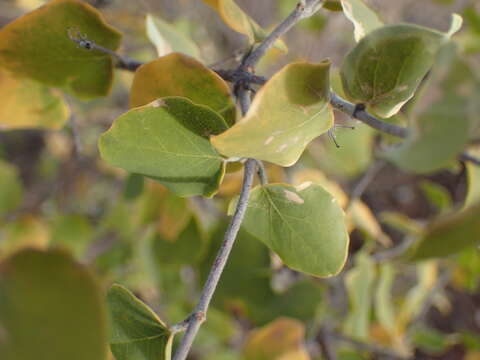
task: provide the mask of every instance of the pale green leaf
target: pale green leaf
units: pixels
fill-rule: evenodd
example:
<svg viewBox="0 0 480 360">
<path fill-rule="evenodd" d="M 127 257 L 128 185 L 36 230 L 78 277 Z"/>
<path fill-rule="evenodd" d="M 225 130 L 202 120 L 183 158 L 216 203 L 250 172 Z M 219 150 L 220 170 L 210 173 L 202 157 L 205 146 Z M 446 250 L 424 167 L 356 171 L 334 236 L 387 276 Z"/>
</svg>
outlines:
<svg viewBox="0 0 480 360">
<path fill-rule="evenodd" d="M 346 259 L 349 239 L 346 227 L 344 213 L 334 197 L 320 186 L 312 183 L 305 183 L 295 187 L 284 184 L 271 184 L 255 188 L 251 194 L 250 200 L 243 225 L 244 229 L 262 241 L 281 258 L 286 265 L 296 270 L 320 277 L 326 277 L 336 275 L 342 269 Z"/>
<path fill-rule="evenodd" d="M 107 95 L 111 87 L 113 75 L 113 63 L 110 55 L 95 50 L 89 51 L 83 48 L 79 48 L 69 35 L 78 39 L 84 35 L 91 41 L 103 47 L 114 51 L 119 47 L 121 37 L 120 33 L 106 23 L 102 16 L 96 9 L 84 2 L 75 0 L 55 0 L 17 19 L 0 30 L 0 65 L 4 67 L 18 76 L 30 78 L 50 86 L 61 87 L 82 98 L 90 98 Z"/>
<path fill-rule="evenodd" d="M 415 25 L 401 24 L 381 27 L 367 34 L 347 56 L 344 61 L 341 70 L 341 75 L 345 93 L 352 102 L 367 104 L 370 111 L 382 117 L 390 117 L 396 114 L 400 109 L 414 94 L 418 86 L 432 65 L 438 50 L 449 38 L 443 33 Z"/>
<path fill-rule="evenodd" d="M 395 335 L 395 329 L 396 325 L 395 318 L 395 310 L 392 293 L 394 278 L 395 280 L 395 268 L 390 264 L 382 264 L 379 268 L 379 277 L 377 287 L 375 293 L 375 311 L 376 317 L 381 325 L 393 335 Z"/>
<path fill-rule="evenodd" d="M 367 34 L 383 25 L 377 14 L 364 3 L 363 0 L 341 0 L 341 4 L 345 15 L 354 25 L 354 35 L 357 42 L 359 41 Z"/>
<path fill-rule="evenodd" d="M 180 196 L 206 195 L 211 196 L 216 192 L 222 180 L 225 170 L 225 163 L 209 142 L 209 135 L 217 134 L 227 129 L 225 121 L 216 113 L 204 106 L 193 104 L 189 99 L 170 97 L 156 100 L 148 105 L 133 109 L 116 119 L 110 130 L 103 134 L 99 142 L 100 151 L 102 158 L 112 165 L 120 167 L 128 171 L 150 177 L 158 181 Z"/>
<path fill-rule="evenodd" d="M 330 61 L 325 61 L 317 64 L 312 64 L 301 62 L 288 65 L 270 79 L 260 90 L 255 97 L 251 107 L 245 117 L 227 131 L 218 136 L 212 137 L 212 142 L 219 152 L 228 157 L 247 157 L 259 159 L 275 163 L 282 166 L 289 166 L 295 164 L 310 141 L 327 131 L 333 124 L 333 115 L 329 102 L 329 75 Z"/>
<path fill-rule="evenodd" d="M 356 256 L 356 265 L 346 274 L 345 281 L 350 304 L 350 308 L 348 314 L 346 322 L 345 320 L 344 330 L 346 334 L 359 339 L 368 339 L 371 319 L 370 316 L 372 310 L 373 292 L 373 284 L 376 275 L 376 271 L 374 263 L 367 254 L 361 253 Z"/>
<path fill-rule="evenodd" d="M 469 133 L 469 118 L 457 115 L 460 110 L 455 104 L 445 103 L 434 104 L 429 111 L 421 115 L 415 123 L 415 126 L 407 139 L 399 146 L 386 152 L 385 157 L 404 170 L 417 173 L 426 173 L 441 169 L 454 160 L 463 149 L 468 141 Z"/>
<path fill-rule="evenodd" d="M 22 200 L 23 194 L 23 189 L 22 185 L 17 169 L 12 165 L 7 162 L 0 159 L 0 216 L 3 216 L 16 209 L 20 204 Z"/>
<path fill-rule="evenodd" d="M 149 307 L 136 297 L 127 289 L 119 285 L 113 285 L 108 292 L 107 300 L 110 317 L 110 346 L 113 354 L 117 360 L 170 360 L 173 335 L 167 327 Z"/>
<path fill-rule="evenodd" d="M 467 176 L 467 193 L 465 201 L 465 208 L 475 203 L 480 202 L 480 167 L 477 165 L 470 162 L 466 162 Z M 480 156 L 480 149 L 475 151 L 469 151 L 475 156 Z"/>
<path fill-rule="evenodd" d="M 41 251 L 28 249 L 17 253 L 0 264 L 0 327 L 2 335 L 0 339 L 0 359 L 5 360 L 47 360 L 58 359 L 81 360 L 107 360 L 107 323 L 102 291 L 96 280 L 85 267 L 77 263 L 67 254 L 59 250 Z"/>
<path fill-rule="evenodd" d="M 227 83 L 214 72 L 195 59 L 179 53 L 173 53 L 142 65 L 136 72 L 130 94 L 130 107 L 136 107 L 145 105 L 159 98 L 170 96 L 179 96 L 187 98 L 197 104 L 207 106 L 221 115 L 230 126 L 235 122 L 236 109 Z"/>
<path fill-rule="evenodd" d="M 480 242 L 478 234 L 480 234 L 480 203 L 477 203 L 462 211 L 449 216 L 445 216 L 432 223 L 426 230 L 421 238 L 417 241 L 416 245 L 412 251 L 410 258 L 412 260 L 421 260 L 429 258 L 444 257 L 456 254 L 466 248 L 477 246 Z"/>
<path fill-rule="evenodd" d="M 197 59 L 201 59 L 200 51 L 196 44 L 193 41 L 172 25 L 153 15 L 147 13 L 146 22 L 146 28 L 148 39 L 155 45 L 159 57 L 166 55 L 172 52 L 179 52 Z"/>
</svg>

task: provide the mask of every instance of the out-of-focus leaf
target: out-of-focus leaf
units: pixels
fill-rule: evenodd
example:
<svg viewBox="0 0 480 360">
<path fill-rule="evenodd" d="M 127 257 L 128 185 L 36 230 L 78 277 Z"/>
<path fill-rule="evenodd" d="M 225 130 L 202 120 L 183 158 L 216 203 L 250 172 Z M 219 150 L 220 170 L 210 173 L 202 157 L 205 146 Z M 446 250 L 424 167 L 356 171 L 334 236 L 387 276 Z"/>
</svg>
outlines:
<svg viewBox="0 0 480 360">
<path fill-rule="evenodd" d="M 356 265 L 346 274 L 345 283 L 347 290 L 350 304 L 350 308 L 348 314 L 344 327 L 344 332 L 349 335 L 359 339 L 368 339 L 371 318 L 370 315 L 372 310 L 373 292 L 373 284 L 376 274 L 375 266 L 373 262 L 367 254 L 361 253 L 356 256 Z"/>
<path fill-rule="evenodd" d="M 20 250 L 25 248 L 46 249 L 49 242 L 50 234 L 48 225 L 40 218 L 29 215 L 25 215 L 19 217 L 13 221 L 6 224 L 6 226 L 2 228 L 3 232 L 3 239 L 0 237 L 0 258 L 8 256 Z"/>
<path fill-rule="evenodd" d="M 468 188 L 466 197 L 465 202 L 465 207 L 472 205 L 480 201 L 480 168 L 478 165 L 468 162 L 466 163 L 467 175 L 467 182 Z M 475 151 L 470 151 L 474 156 L 480 156 L 480 150 Z"/>
<path fill-rule="evenodd" d="M 267 37 L 268 33 L 263 29 L 250 17 L 236 4 L 234 0 L 202 0 L 216 10 L 224 22 L 231 28 L 237 32 L 247 36 L 251 44 L 252 43 L 261 42 Z M 276 40 L 275 46 L 279 49 L 286 52 L 287 48 L 285 44 L 282 40 Z"/>
<path fill-rule="evenodd" d="M 189 99 L 172 97 L 156 100 L 148 105 L 133 109 L 116 119 L 111 128 L 100 137 L 99 146 L 102 158 L 112 165 L 123 168 L 128 171 L 147 176 L 158 181 L 180 196 L 206 195 L 211 196 L 216 193 L 225 171 L 225 164 L 222 157 L 217 153 L 210 143 L 208 137 L 213 134 L 218 134 L 227 129 L 225 121 L 216 113 L 204 106 L 193 104 Z"/>
<path fill-rule="evenodd" d="M 266 244 L 273 251 L 279 256 L 286 265 L 296 270 L 320 277 L 332 276 L 341 271 L 346 259 L 349 240 L 345 222 L 345 215 L 335 198 L 320 186 L 312 183 L 305 183 L 295 187 L 284 184 L 271 184 L 255 188 L 251 193 L 250 200 L 243 224 L 243 228 Z"/>
<path fill-rule="evenodd" d="M 82 98 L 91 98 L 107 95 L 111 87 L 113 75 L 113 65 L 111 56 L 95 50 L 89 51 L 79 47 L 68 35 L 80 39 L 80 35 L 85 35 L 91 41 L 105 48 L 115 51 L 119 46 L 121 37 L 120 33 L 106 23 L 100 13 L 94 8 L 84 2 L 73 0 L 55 0 L 17 19 L 0 30 L 0 65 L 18 76 L 30 78 L 50 86 L 61 87 Z"/>
<path fill-rule="evenodd" d="M 246 116 L 227 131 L 218 136 L 212 137 L 212 142 L 219 152 L 230 157 L 250 157 L 268 161 L 283 166 L 293 165 L 298 159 L 310 141 L 328 130 L 333 124 L 333 115 L 329 102 L 329 73 L 330 61 L 325 61 L 319 64 L 295 63 L 288 65 L 270 79 L 258 92 Z"/>
<path fill-rule="evenodd" d="M 260 242 L 244 230 L 240 230 L 221 278 L 213 300 L 216 308 L 232 310 L 252 318 L 262 317 L 256 313 L 269 311 L 266 305 L 273 295 L 270 285 L 270 257 L 268 249 Z M 200 266 L 201 281 L 203 284 L 207 277 L 218 250 L 220 247 L 227 227 L 222 225 L 213 234 L 208 254 Z"/>
<path fill-rule="evenodd" d="M 130 107 L 136 107 L 145 105 L 159 98 L 171 96 L 178 96 L 187 98 L 196 104 L 207 106 L 224 117 L 225 121 L 231 126 L 235 121 L 235 105 L 230 94 L 230 90 L 227 84 L 215 73 L 196 60 L 188 56 L 178 53 L 173 53 L 143 65 L 136 71 L 130 95 Z"/>
<path fill-rule="evenodd" d="M 153 360 L 157 359 L 170 360 L 173 336 L 167 327 L 149 307 L 136 297 L 127 289 L 119 285 L 113 285 L 108 292 L 107 300 L 110 317 L 110 347 L 116 360 Z"/>
<path fill-rule="evenodd" d="M 393 282 L 395 278 L 395 268 L 390 264 L 384 264 L 379 267 L 379 276 L 378 283 L 375 294 L 375 311 L 376 317 L 381 325 L 389 332 L 392 338 L 396 335 L 395 332 L 396 328 L 395 313 L 392 294 Z"/>
<path fill-rule="evenodd" d="M 2 100 L 2 105 L 0 108 L 0 129 L 5 130 L 29 128 L 34 128 L 57 129 L 61 128 L 69 118 L 69 109 L 59 92 L 55 89 L 51 89 L 39 82 L 24 78 L 17 78 L 5 70 L 0 69 L 0 97 Z"/>
<path fill-rule="evenodd" d="M 413 249 L 409 258 L 413 261 L 423 260 L 429 258 L 450 256 L 459 252 L 466 248 L 476 246 L 480 241 L 478 234 L 480 234 L 480 203 L 476 203 L 468 208 L 452 215 L 445 216 L 430 224 Z"/>
<path fill-rule="evenodd" d="M 446 188 L 433 182 L 427 181 L 429 180 L 425 180 L 420 183 L 420 186 L 430 203 L 435 206 L 438 210 L 443 211 L 448 210 L 451 206 L 452 200 L 448 191 Z"/>
<path fill-rule="evenodd" d="M 345 15 L 354 25 L 354 35 L 357 42 L 361 40 L 365 35 L 378 28 L 383 26 L 382 22 L 379 18 L 377 14 L 364 3 L 363 0 L 341 0 L 341 4 Z"/>
<path fill-rule="evenodd" d="M 124 187 L 124 191 L 123 195 L 126 200 L 133 200 L 137 198 L 137 197 L 141 195 L 144 189 L 145 181 L 144 177 L 138 174 L 130 174 L 127 178 Z"/>
<path fill-rule="evenodd" d="M 154 44 L 157 49 L 158 56 L 161 57 L 173 52 L 183 53 L 197 59 L 201 59 L 199 47 L 189 38 L 170 24 L 155 16 L 147 13 L 146 22 L 146 29 L 149 40 Z"/>
<path fill-rule="evenodd" d="M 423 329 L 418 329 L 414 332 L 412 337 L 412 341 L 415 346 L 428 354 L 433 355 L 437 354 L 438 355 L 444 352 L 449 347 L 449 342 L 446 335 L 433 328 L 425 328 Z"/>
<path fill-rule="evenodd" d="M 286 318 L 280 318 L 275 321 L 259 329 L 252 331 L 247 339 L 243 352 L 243 358 L 246 360 L 281 360 L 285 359 L 294 360 L 309 360 L 310 358 L 306 350 L 304 342 L 305 332 L 305 328 L 303 324 L 297 320 Z"/>
<path fill-rule="evenodd" d="M 106 315 L 101 288 L 91 273 L 62 251 L 54 250 L 46 252 L 35 250 L 24 250 L 5 260 L 0 266 L 0 323 L 3 335 L 0 344 L 0 357 L 4 360 L 45 360 L 58 359 L 81 360 L 107 360 L 107 336 Z"/>
<path fill-rule="evenodd" d="M 341 70 L 341 76 L 345 93 L 349 99 L 357 103 L 364 103 L 369 106 L 369 110 L 378 115 L 387 118 L 396 114 L 400 109 L 414 94 L 419 84 L 433 64 L 436 55 L 439 49 L 448 39 L 450 35 L 415 25 L 401 24 L 381 27 L 367 34 L 347 56 L 344 61 Z"/>
<path fill-rule="evenodd" d="M 323 2 L 323 7 L 331 11 L 335 11 L 338 12 L 343 11 L 341 0 L 327 0 Z"/>
<path fill-rule="evenodd" d="M 83 255 L 88 245 L 92 238 L 94 232 L 93 228 L 88 219 L 80 215 L 68 214 L 70 215 L 60 215 L 54 220 L 51 226 L 51 243 L 55 245 L 61 245 L 69 248 L 77 256 Z"/>
<path fill-rule="evenodd" d="M 19 177 L 17 169 L 12 165 L 7 162 L 0 159 L 0 216 L 3 216 L 16 209 L 20 204 L 22 200 L 23 194 L 23 189 L 21 181 Z"/>
<path fill-rule="evenodd" d="M 404 170 L 417 173 L 428 173 L 442 168 L 448 165 L 463 149 L 468 140 L 469 134 L 469 119 L 458 115 L 457 108 L 447 103 L 442 103 L 434 106 L 427 112 L 419 117 L 411 135 L 399 146 L 386 152 L 385 157 Z"/>
<path fill-rule="evenodd" d="M 359 175 L 368 168 L 372 160 L 372 150 L 375 132 L 373 129 L 363 124 L 356 124 L 354 129 L 339 129 L 336 133 L 340 148 L 336 147 L 333 141 L 327 139 L 321 144 L 312 143 L 311 148 L 310 155 L 317 160 L 321 168 L 328 174 L 347 177 L 353 177 Z"/>
<path fill-rule="evenodd" d="M 184 229 L 180 232 L 176 238 L 172 240 L 164 238 L 157 232 L 151 235 L 153 255 L 154 259 L 160 264 L 164 265 L 185 264 L 192 265 L 199 261 L 205 253 L 206 247 L 206 243 L 204 235 L 202 234 L 196 219 L 192 217 L 190 221 Z"/>
</svg>

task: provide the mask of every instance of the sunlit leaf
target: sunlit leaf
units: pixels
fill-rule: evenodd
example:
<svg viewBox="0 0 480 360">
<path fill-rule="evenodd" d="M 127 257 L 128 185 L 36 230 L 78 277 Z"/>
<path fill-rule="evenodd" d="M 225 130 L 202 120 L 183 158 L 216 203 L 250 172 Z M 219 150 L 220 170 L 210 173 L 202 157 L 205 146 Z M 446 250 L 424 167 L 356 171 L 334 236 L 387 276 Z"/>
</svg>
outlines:
<svg viewBox="0 0 480 360">
<path fill-rule="evenodd" d="M 24 78 L 17 78 L 5 70 L 0 69 L 0 97 L 2 100 L 2 105 L 0 108 L 0 129 L 4 130 L 28 128 L 35 128 L 58 129 L 62 127 L 69 118 L 69 109 L 58 91 L 49 88 L 38 82 Z"/>
<path fill-rule="evenodd" d="M 345 333 L 356 338 L 363 339 L 368 339 L 368 333 L 371 319 L 370 316 L 372 310 L 373 292 L 373 284 L 376 274 L 375 266 L 372 260 L 365 253 L 360 253 L 356 258 L 356 265 L 346 274 L 345 283 L 347 290 L 350 303 L 350 307 L 347 319 L 344 326 Z"/>
<path fill-rule="evenodd" d="M 234 0 L 202 0 L 216 10 L 224 22 L 231 28 L 237 32 L 247 36 L 250 42 L 251 43 L 260 42 L 264 40 L 268 34 L 264 29 L 263 29 L 249 16 L 238 6 Z M 287 51 L 286 46 L 282 40 L 278 40 L 275 44 L 276 47 L 283 51 Z"/>
<path fill-rule="evenodd" d="M 478 165 L 468 162 L 466 163 L 467 173 L 467 182 L 468 188 L 466 197 L 465 202 L 465 207 L 472 205 L 480 201 L 480 168 Z M 470 151 L 475 156 L 480 156 L 480 151 Z"/>
<path fill-rule="evenodd" d="M 227 84 L 215 73 L 196 60 L 188 56 L 177 53 L 173 53 L 143 65 L 136 71 L 130 95 L 130 107 L 136 107 L 145 105 L 159 98 L 170 96 L 179 96 L 187 98 L 196 104 L 205 105 L 223 116 L 228 124 L 233 124 L 235 121 L 235 105 L 230 94 L 230 90 Z"/>
<path fill-rule="evenodd" d="M 310 141 L 327 131 L 333 124 L 333 115 L 329 102 L 329 73 L 330 61 L 325 61 L 319 64 L 295 63 L 288 65 L 270 79 L 259 91 L 255 97 L 250 109 L 244 118 L 223 134 L 212 138 L 213 145 L 224 155 L 231 157 L 249 157 L 268 161 L 283 166 L 290 166 L 296 162 Z"/>
<path fill-rule="evenodd" d="M 411 260 L 421 260 L 436 257 L 446 257 L 457 253 L 468 247 L 473 247 L 479 244 L 480 240 L 478 236 L 480 232 L 480 203 L 477 203 L 458 213 L 444 217 L 432 223 L 427 229 L 424 234 L 418 241 L 411 256 Z"/>
<path fill-rule="evenodd" d="M 328 277 L 336 274 L 342 269 L 346 259 L 349 240 L 345 222 L 344 212 L 333 197 L 320 186 L 312 183 L 305 183 L 296 187 L 284 184 L 272 184 L 256 188 L 252 191 L 243 226 L 247 231 L 262 241 L 281 258 L 286 265 L 296 270 L 320 277 Z"/>
<path fill-rule="evenodd" d="M 259 329 L 252 331 L 247 339 L 243 352 L 243 359 L 248 360 L 309 360 L 310 358 L 305 347 L 305 328 L 303 324 L 297 320 L 286 318 L 279 318 L 279 319 Z"/>
<path fill-rule="evenodd" d="M 82 98 L 90 98 L 107 95 L 111 87 L 113 71 L 113 64 L 110 56 L 95 50 L 89 51 L 78 47 L 76 42 L 69 38 L 69 34 L 77 39 L 84 35 L 90 40 L 101 46 L 115 51 L 119 46 L 121 35 L 106 23 L 98 11 L 84 2 L 73 0 L 54 0 L 5 26 L 0 31 L 0 66 L 4 67 L 18 76 L 30 78 L 50 86 L 61 87 Z"/>
<path fill-rule="evenodd" d="M 7 162 L 0 159 L 0 216 L 3 216 L 16 209 L 20 204 L 22 200 L 23 194 L 23 189 L 22 185 L 17 169 L 12 165 Z"/>
<path fill-rule="evenodd" d="M 354 30 L 355 40 L 358 42 L 367 34 L 383 25 L 377 14 L 364 3 L 363 0 L 341 0 L 341 4 L 345 15 L 354 25 Z"/>
<path fill-rule="evenodd" d="M 87 269 L 75 262 L 69 255 L 57 250 L 45 252 L 34 250 L 25 250 L 4 261 L 0 266 L 0 323 L 2 330 L 2 341 L 0 341 L 0 356 L 2 360 L 47 360 L 58 359 L 81 360 L 107 360 L 107 336 L 106 315 L 102 292 L 96 281 Z"/>
<path fill-rule="evenodd" d="M 204 106 L 196 105 L 184 98 L 163 98 L 155 101 L 148 105 L 133 109 L 116 119 L 110 130 L 103 134 L 99 143 L 100 152 L 103 159 L 111 164 L 132 172 L 150 177 L 158 181 L 180 196 L 204 195 L 211 196 L 216 192 L 225 172 L 225 165 L 223 159 L 210 144 L 208 137 L 226 130 L 227 126 L 223 119 L 217 114 Z"/>
<path fill-rule="evenodd" d="M 414 94 L 418 86 L 434 62 L 435 56 L 440 47 L 448 40 L 450 35 L 415 25 L 401 24 L 381 27 L 367 34 L 347 56 L 344 61 L 341 70 L 341 75 L 344 89 L 348 98 L 354 102 L 368 104 L 371 111 L 382 117 L 390 117 L 396 114 L 400 109 Z"/>
<path fill-rule="evenodd" d="M 172 25 L 153 15 L 147 13 L 146 24 L 147 35 L 149 39 L 156 47 L 158 56 L 163 56 L 173 52 L 183 53 L 197 59 L 201 58 L 199 49 L 195 43 Z"/>
<path fill-rule="evenodd" d="M 116 360 L 170 360 L 171 354 L 171 349 L 173 336 L 167 327 L 149 307 L 136 297 L 127 289 L 119 285 L 113 285 L 108 292 L 107 300 L 110 317 L 110 347 Z"/>
</svg>

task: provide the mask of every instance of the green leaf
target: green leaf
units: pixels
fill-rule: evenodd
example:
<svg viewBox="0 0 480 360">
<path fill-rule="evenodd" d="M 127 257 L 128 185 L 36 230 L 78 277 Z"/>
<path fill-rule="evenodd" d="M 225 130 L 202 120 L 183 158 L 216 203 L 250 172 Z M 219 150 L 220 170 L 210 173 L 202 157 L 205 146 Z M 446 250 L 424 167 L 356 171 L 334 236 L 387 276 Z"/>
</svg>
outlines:
<svg viewBox="0 0 480 360">
<path fill-rule="evenodd" d="M 244 118 L 224 133 L 218 136 L 212 137 L 212 143 L 221 153 L 229 157 L 249 157 L 268 161 L 283 166 L 290 166 L 296 162 L 310 141 L 327 131 L 333 124 L 333 115 L 329 102 L 329 75 L 330 61 L 325 61 L 317 64 L 302 63 L 295 63 L 288 65 L 270 79 L 260 90 L 255 97 L 250 109 Z"/>
<path fill-rule="evenodd" d="M 22 200 L 23 194 L 23 189 L 22 185 L 17 169 L 12 165 L 7 162 L 0 159 L 0 216 L 3 216 L 16 209 L 20 204 Z"/>
<path fill-rule="evenodd" d="M 107 300 L 110 317 L 110 346 L 113 354 L 117 360 L 170 360 L 173 335 L 168 328 L 149 307 L 137 298 L 127 289 L 119 285 L 113 285 L 108 292 Z"/>
<path fill-rule="evenodd" d="M 0 357 L 4 360 L 47 360 L 58 359 L 81 360 L 107 360 L 107 336 L 106 313 L 100 287 L 87 269 L 74 261 L 69 255 L 57 249 L 45 252 L 36 250 L 26 250 L 17 253 L 0 264 L 0 326 L 3 335 L 0 344 Z"/>
<path fill-rule="evenodd" d="M 407 24 L 401 24 L 381 27 L 367 34 L 347 56 L 344 61 L 341 70 L 341 75 L 345 93 L 352 102 L 368 104 L 370 111 L 387 118 L 396 114 L 400 109 L 414 94 L 419 84 L 431 67 L 433 63 L 438 50 L 448 39 L 450 35 L 423 27 Z"/>
<path fill-rule="evenodd" d="M 327 9 L 328 10 L 338 12 L 343 11 L 342 4 L 340 0 L 325 0 L 323 3 L 323 8 Z"/>
<path fill-rule="evenodd" d="M 68 247 L 76 256 L 80 257 L 85 254 L 87 247 L 92 239 L 94 234 L 94 230 L 87 218 L 80 215 L 71 214 L 65 215 L 63 214 L 55 218 L 50 228 L 51 233 L 51 243 L 57 245 L 62 245 Z"/>
<path fill-rule="evenodd" d="M 236 4 L 234 0 L 202 0 L 216 10 L 224 22 L 231 28 L 237 32 L 247 36 L 251 44 L 262 41 L 267 37 L 268 33 L 263 29 L 249 16 Z M 287 48 L 285 44 L 282 40 L 276 40 L 275 47 L 282 51 L 286 52 Z"/>
<path fill-rule="evenodd" d="M 414 261 L 437 257 L 446 257 L 457 253 L 468 247 L 472 247 L 479 244 L 480 240 L 478 236 L 480 232 L 480 203 L 477 203 L 466 209 L 453 215 L 443 217 L 430 225 L 418 241 L 409 258 Z"/>
<path fill-rule="evenodd" d="M 160 265 L 180 265 L 184 264 L 191 265 L 199 261 L 204 254 L 206 249 L 206 243 L 204 235 L 202 233 L 197 220 L 193 216 L 185 228 L 178 235 L 175 239 L 167 239 L 158 232 L 151 234 L 153 257 Z"/>
<path fill-rule="evenodd" d="M 361 40 L 364 36 L 376 29 L 383 26 L 382 22 L 379 18 L 377 14 L 364 3 L 363 0 L 341 0 L 341 4 L 345 15 L 354 25 L 354 35 L 357 42 Z"/>
<path fill-rule="evenodd" d="M 272 184 L 256 188 L 252 191 L 243 226 L 250 233 L 262 241 L 281 258 L 286 265 L 296 270 L 315 276 L 326 277 L 335 275 L 341 271 L 346 259 L 349 239 L 343 211 L 332 196 L 320 186 L 312 183 L 305 183 L 296 187 L 284 184 Z"/>
<path fill-rule="evenodd" d="M 113 74 L 113 64 L 110 55 L 94 50 L 88 51 L 80 47 L 68 36 L 69 29 L 72 36 L 79 37 L 82 33 L 91 41 L 105 48 L 115 51 L 119 46 L 121 35 L 106 23 L 100 13 L 91 6 L 83 2 L 72 0 L 54 0 L 5 26 L 0 31 L 0 66 L 4 67 L 18 76 L 31 78 L 47 85 L 64 88 L 79 97 L 87 99 L 107 95 L 111 87 Z"/>
<path fill-rule="evenodd" d="M 136 107 L 148 104 L 156 99 L 169 96 L 178 96 L 187 98 L 196 104 L 205 105 L 209 107 L 224 117 L 226 122 L 231 125 L 235 122 L 235 105 L 230 94 L 230 90 L 227 84 L 215 73 L 196 60 L 188 56 L 177 53 L 173 53 L 143 65 L 136 71 L 130 95 L 130 107 Z"/>
<path fill-rule="evenodd" d="M 297 320 L 286 318 L 280 318 L 261 328 L 252 331 L 247 338 L 243 353 L 243 359 L 248 360 L 279 360 L 283 359 L 296 360 L 311 360 L 305 347 L 305 328 L 304 324 Z"/>
<path fill-rule="evenodd" d="M 372 309 L 373 291 L 373 285 L 376 270 L 373 261 L 369 258 L 367 254 L 361 253 L 356 256 L 356 265 L 346 274 L 345 283 L 347 290 L 350 303 L 350 307 L 346 321 L 344 326 L 346 334 L 359 339 L 363 339 L 367 340 L 369 338 L 370 318 L 370 314 Z"/>
<path fill-rule="evenodd" d="M 204 106 L 197 105 L 184 98 L 163 98 L 155 101 L 148 105 L 133 109 L 116 119 L 111 128 L 100 137 L 99 146 L 102 158 L 111 164 L 132 172 L 150 177 L 161 183 L 180 196 L 206 195 L 211 196 L 216 192 L 222 180 L 225 170 L 225 165 L 223 159 L 210 144 L 208 136 L 226 131 L 227 125 L 219 115 Z"/>
<path fill-rule="evenodd" d="M 0 129 L 5 130 L 32 128 L 58 129 L 63 126 L 68 119 L 70 114 L 69 108 L 58 90 L 52 89 L 34 80 L 17 78 L 0 68 L 0 97 L 2 100 L 2 105 L 0 108 Z"/>
<path fill-rule="evenodd" d="M 383 264 L 379 266 L 379 275 L 378 284 L 375 293 L 375 313 L 379 323 L 387 330 L 388 330 L 391 336 L 396 336 L 395 308 L 392 296 L 393 283 L 395 279 L 395 268 L 390 264 Z"/>
<path fill-rule="evenodd" d="M 441 169 L 453 161 L 464 148 L 469 136 L 469 118 L 458 115 L 457 108 L 452 104 L 443 102 L 433 105 L 431 109 L 419 117 L 409 137 L 399 146 L 386 152 L 385 157 L 399 167 L 404 170 L 417 173 L 426 173 Z"/>
<path fill-rule="evenodd" d="M 172 52 L 182 53 L 197 59 L 201 59 L 199 47 L 189 38 L 170 24 L 157 17 L 147 13 L 146 24 L 147 35 L 149 39 L 155 46 L 159 57 L 166 55 Z"/>
</svg>

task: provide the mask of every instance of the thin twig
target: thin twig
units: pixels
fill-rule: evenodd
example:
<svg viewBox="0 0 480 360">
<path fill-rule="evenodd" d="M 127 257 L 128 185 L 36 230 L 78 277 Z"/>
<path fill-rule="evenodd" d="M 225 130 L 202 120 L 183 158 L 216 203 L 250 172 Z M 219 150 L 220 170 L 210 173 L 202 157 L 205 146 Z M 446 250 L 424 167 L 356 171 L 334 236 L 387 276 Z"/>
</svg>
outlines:
<svg viewBox="0 0 480 360">
<path fill-rule="evenodd" d="M 259 46 L 252 51 L 252 53 L 243 60 L 242 67 L 245 70 L 249 70 L 253 68 L 269 49 L 273 46 L 276 41 L 301 20 L 311 16 L 320 8 L 322 1 L 320 0 L 300 0 L 296 7 L 284 21 L 279 24 Z"/>
<path fill-rule="evenodd" d="M 324 359 L 327 360 L 337 360 L 336 352 L 332 346 L 332 338 L 330 334 L 326 329 L 322 327 L 319 331 L 317 335 L 317 341 L 319 345 Z"/>
<path fill-rule="evenodd" d="M 376 176 L 385 165 L 385 161 L 381 160 L 378 160 L 371 165 L 360 180 L 355 186 L 351 193 L 351 194 L 347 208 L 357 199 L 359 199 Z"/>
<path fill-rule="evenodd" d="M 262 161 L 258 160 L 256 160 L 258 167 L 257 171 L 260 181 L 261 184 L 264 185 L 268 184 L 268 178 L 265 166 Z"/>
<path fill-rule="evenodd" d="M 372 259 L 376 262 L 381 263 L 389 261 L 400 257 L 403 255 L 411 248 L 415 241 L 415 238 L 411 236 L 407 236 L 397 245 L 389 249 L 376 253 L 372 255 Z"/>
<path fill-rule="evenodd" d="M 223 242 L 218 252 L 205 284 L 199 301 L 195 309 L 192 314 L 188 319 L 188 325 L 184 336 L 175 354 L 173 360 L 185 360 L 202 323 L 205 321 L 208 308 L 230 253 L 244 217 L 247 208 L 249 195 L 251 189 L 256 168 L 256 164 L 255 160 L 249 159 L 246 163 L 243 183 L 241 192 L 235 212 L 225 234 Z"/>
</svg>

